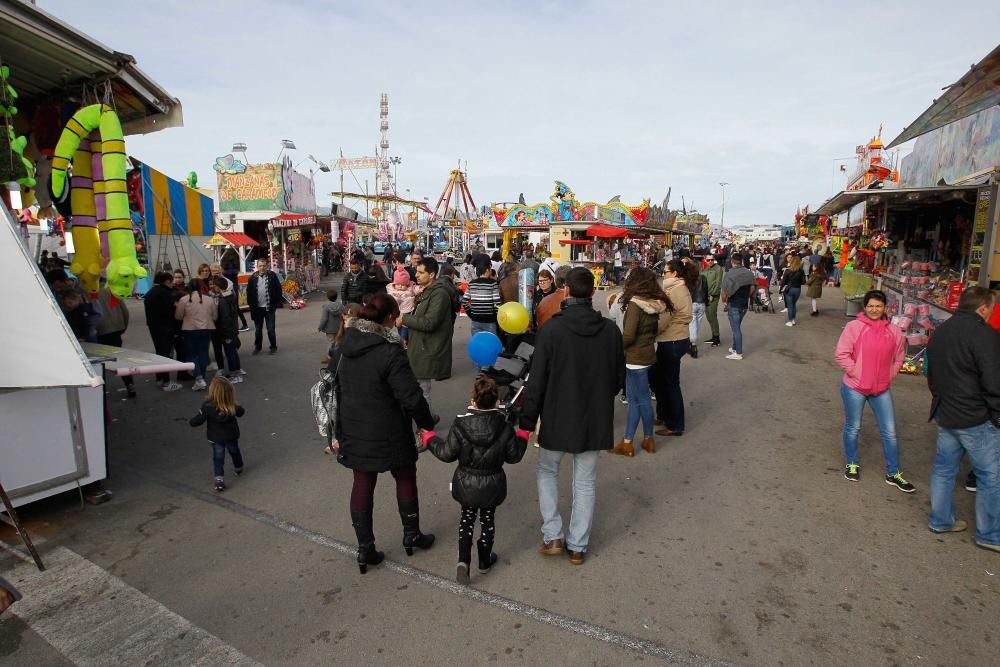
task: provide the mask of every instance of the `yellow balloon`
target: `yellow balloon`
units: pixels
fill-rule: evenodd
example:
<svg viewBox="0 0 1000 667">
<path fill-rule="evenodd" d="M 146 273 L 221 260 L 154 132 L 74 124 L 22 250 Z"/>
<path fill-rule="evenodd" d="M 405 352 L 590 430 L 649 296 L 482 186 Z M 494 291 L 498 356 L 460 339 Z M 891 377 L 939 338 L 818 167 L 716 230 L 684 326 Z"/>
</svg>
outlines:
<svg viewBox="0 0 1000 667">
<path fill-rule="evenodd" d="M 506 332 L 512 334 L 519 334 L 524 332 L 528 328 L 530 321 L 530 316 L 526 308 L 518 302 L 509 302 L 502 305 L 498 310 L 497 320 L 500 327 Z"/>
</svg>

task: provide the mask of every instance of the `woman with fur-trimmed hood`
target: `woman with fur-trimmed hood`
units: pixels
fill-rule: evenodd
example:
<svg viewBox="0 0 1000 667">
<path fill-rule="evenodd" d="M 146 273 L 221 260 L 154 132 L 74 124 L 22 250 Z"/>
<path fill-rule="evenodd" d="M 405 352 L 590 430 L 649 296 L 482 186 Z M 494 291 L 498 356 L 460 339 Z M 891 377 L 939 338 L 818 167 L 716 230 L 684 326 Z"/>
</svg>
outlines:
<svg viewBox="0 0 1000 667">
<path fill-rule="evenodd" d="M 641 418 L 645 437 L 642 442 L 642 449 L 649 453 L 655 453 L 654 422 L 654 413 L 651 399 L 649 374 L 656 362 L 656 339 L 661 315 L 674 309 L 670 299 L 662 288 L 656 274 L 648 268 L 638 267 L 631 271 L 625 281 L 623 294 L 611 307 L 612 315 L 616 309 L 624 313 L 622 325 L 626 370 L 626 393 L 628 401 L 628 413 L 624 438 L 609 452 L 630 457 L 634 455 L 633 440 Z"/>
<path fill-rule="evenodd" d="M 414 436 L 414 422 L 419 429 L 433 429 L 434 422 L 397 332 L 392 326 L 400 313 L 395 300 L 387 294 L 377 294 L 362 308 L 358 317 L 347 320 L 342 341 L 332 354 L 329 368 L 336 373 L 337 413 L 335 435 L 339 444 L 338 461 L 355 473 L 350 501 L 351 517 L 359 542 L 358 562 L 361 573 L 382 561 L 383 553 L 376 550 L 373 529 L 374 491 L 379 473 L 390 472 L 395 480 L 398 506 L 403 526 L 403 548 L 411 555 L 414 548 L 428 549 L 434 543 L 434 537 L 420 532 L 416 476 L 417 451 Z"/>
</svg>

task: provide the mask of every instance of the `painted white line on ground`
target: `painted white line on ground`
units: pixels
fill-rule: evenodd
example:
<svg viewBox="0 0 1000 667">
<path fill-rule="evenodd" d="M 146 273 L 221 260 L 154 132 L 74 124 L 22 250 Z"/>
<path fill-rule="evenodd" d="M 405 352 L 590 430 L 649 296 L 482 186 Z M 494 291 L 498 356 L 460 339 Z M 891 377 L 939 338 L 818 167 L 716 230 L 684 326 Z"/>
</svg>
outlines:
<svg viewBox="0 0 1000 667">
<path fill-rule="evenodd" d="M 5 575 L 24 593 L 24 598 L 9 610 L 70 661 L 81 666 L 118 664 L 125 665 L 241 665 L 259 667 L 259 663 L 183 618 L 83 557 L 63 547 L 56 547 L 42 554 L 47 570 L 40 573 L 30 561 L 17 563 Z"/>
<path fill-rule="evenodd" d="M 531 620 L 644 655 L 675 663 L 700 667 L 734 667 L 736 664 L 690 652 L 667 647 L 652 641 L 632 636 L 592 623 L 553 612 L 521 602 L 458 584 L 452 580 L 406 565 L 386 559 L 380 567 L 414 579 L 428 585 L 458 596 L 492 606 Z M 166 478 L 154 477 L 161 485 L 228 510 L 321 546 L 337 551 L 354 559 L 357 552 L 356 546 L 310 530 L 267 513 Z"/>
</svg>

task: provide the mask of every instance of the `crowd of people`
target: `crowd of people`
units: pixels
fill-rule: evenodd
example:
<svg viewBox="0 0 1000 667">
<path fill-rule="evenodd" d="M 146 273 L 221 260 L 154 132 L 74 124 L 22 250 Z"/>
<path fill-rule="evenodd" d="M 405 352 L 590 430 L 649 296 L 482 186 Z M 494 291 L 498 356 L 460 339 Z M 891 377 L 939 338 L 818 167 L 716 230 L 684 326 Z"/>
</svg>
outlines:
<svg viewBox="0 0 1000 667">
<path fill-rule="evenodd" d="M 540 448 L 535 468 L 542 525 L 539 553 L 585 562 L 593 520 L 599 452 L 628 457 L 657 453 L 657 437 L 681 437 L 687 432 L 680 369 L 685 357 L 699 358 L 699 345 L 721 346 L 717 309 L 721 303 L 733 333 L 727 360 L 744 359 L 742 323 L 749 309 L 777 286 L 790 326 L 796 326 L 797 303 L 804 286 L 815 315 L 822 286 L 832 279 L 830 251 L 762 246 L 707 248 L 700 258 L 682 248 L 665 259 L 632 265 L 608 298 L 608 318 L 593 306 L 597 280 L 592 270 L 536 259 L 530 249 L 499 263 L 483 251 L 472 252 L 457 269 L 420 252 L 387 252 L 382 262 L 354 253 L 340 288 L 328 291 L 318 328 L 330 344 L 326 362 L 338 388 L 335 427 L 327 450 L 354 473 L 349 508 L 359 547 L 357 559 L 362 574 L 385 557 L 376 547 L 373 521 L 374 491 L 380 472 L 394 477 L 406 554 L 433 547 L 435 537 L 421 531 L 416 463 L 421 450 L 457 465 L 451 492 L 459 504 L 457 581 L 469 583 L 474 524 L 479 520 L 478 570 L 486 574 L 496 562 L 496 510 L 507 494 L 503 466 L 520 462 L 530 441 Z M 994 306 L 990 291 L 969 287 L 954 317 L 939 327 L 928 350 L 933 411 L 940 433 L 931 484 L 931 532 L 963 531 L 968 524 L 955 518 L 950 494 L 962 455 L 968 455 L 973 470 L 965 486 L 976 490 L 976 544 L 1000 551 L 1000 335 L 986 324 Z M 243 467 L 237 420 L 243 413 L 231 385 L 242 381 L 235 287 L 217 265 L 201 265 L 197 277 L 185 284 L 183 275 L 160 273 L 145 300 L 147 322 L 157 353 L 193 361 L 192 389 L 206 389 L 210 344 L 215 343 L 218 372 L 192 425 L 206 423 L 213 452 L 215 489 L 224 491 L 223 461 L 228 451 L 238 475 Z M 859 433 L 865 404 L 872 406 L 882 440 L 886 483 L 910 494 L 916 489 L 901 471 L 891 387 L 905 354 L 901 332 L 885 318 L 886 295 L 874 290 L 865 295 L 863 312 L 844 329 L 833 356 L 842 369 L 844 478 L 860 481 Z M 469 317 L 473 334 L 488 332 L 502 337 L 508 351 L 525 341 L 535 348 L 521 406 L 513 418 L 501 410 L 497 384 L 477 365 L 467 410 L 453 421 L 447 434 L 434 431 L 441 417 L 432 407 L 432 383 L 452 377 L 454 323 L 461 310 Z M 79 338 L 119 344 L 128 323 L 128 309 L 103 295 L 96 301 L 86 300 L 62 269 L 46 274 Z M 277 351 L 274 314 L 282 300 L 277 277 L 261 259 L 246 289 L 255 330 L 254 354 L 261 351 L 265 329 L 272 354 Z M 523 270 L 532 280 L 531 325 L 522 335 L 505 334 L 496 324 L 502 304 L 517 300 Z M 571 513 L 566 524 L 559 509 L 558 471 L 565 460 L 573 467 Z M 628 406 L 622 437 L 614 433 L 615 397 Z M 160 375 L 157 382 L 168 392 L 179 385 Z M 392 279 L 372 281 L 373 269 Z M 702 318 L 707 319 L 711 336 L 702 335 Z"/>
</svg>

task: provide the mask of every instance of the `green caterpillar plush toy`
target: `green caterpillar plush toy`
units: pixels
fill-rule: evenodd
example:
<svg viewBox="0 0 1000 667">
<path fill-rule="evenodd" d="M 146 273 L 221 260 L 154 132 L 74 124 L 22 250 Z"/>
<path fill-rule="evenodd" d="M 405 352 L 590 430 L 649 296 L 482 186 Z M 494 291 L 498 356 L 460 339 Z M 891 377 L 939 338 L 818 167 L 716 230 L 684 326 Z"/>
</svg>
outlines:
<svg viewBox="0 0 1000 667">
<path fill-rule="evenodd" d="M 14 181 L 25 187 L 34 187 L 36 182 L 34 176 L 34 164 L 23 155 L 28 142 L 27 138 L 23 136 L 18 137 L 14 131 L 11 118 L 18 113 L 14 104 L 18 96 L 15 90 L 8 82 L 10 71 L 8 66 L 0 66 L 0 115 L 3 119 L 0 123 L 4 127 L 0 134 L 0 181 Z"/>
</svg>

